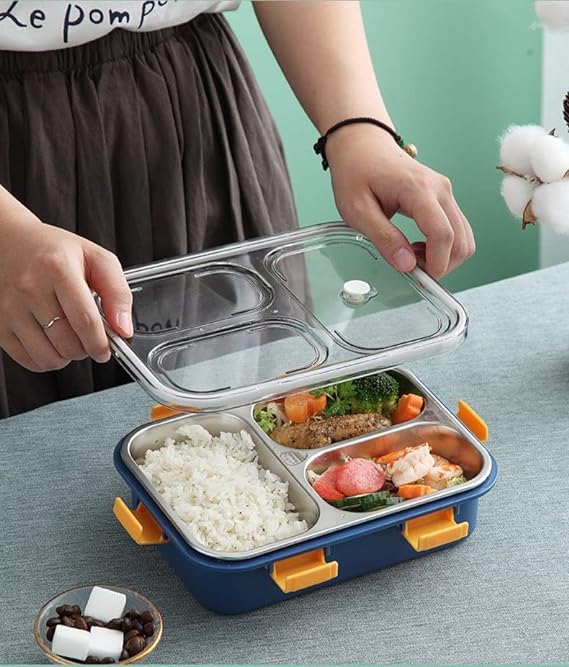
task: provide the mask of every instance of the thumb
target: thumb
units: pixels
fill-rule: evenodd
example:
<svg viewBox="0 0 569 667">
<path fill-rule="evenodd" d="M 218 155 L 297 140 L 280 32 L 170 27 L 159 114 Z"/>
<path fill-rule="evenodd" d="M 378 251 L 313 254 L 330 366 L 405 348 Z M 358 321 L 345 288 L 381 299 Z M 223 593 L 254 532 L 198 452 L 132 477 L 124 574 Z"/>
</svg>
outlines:
<svg viewBox="0 0 569 667">
<path fill-rule="evenodd" d="M 86 271 L 86 279 L 91 289 L 97 292 L 102 302 L 103 311 L 106 319 L 114 330 L 124 337 L 129 338 L 133 336 L 132 311 L 132 294 L 125 277 L 120 262 L 116 256 L 100 247 L 91 244 L 85 249 Z"/>
<path fill-rule="evenodd" d="M 416 258 L 412 248 L 405 236 L 389 219 L 385 214 L 375 196 L 371 192 L 361 199 L 356 207 L 355 213 L 351 213 L 345 220 L 350 226 L 366 235 L 375 246 L 387 262 L 397 270 L 401 272 L 410 272 L 416 267 Z"/>
</svg>

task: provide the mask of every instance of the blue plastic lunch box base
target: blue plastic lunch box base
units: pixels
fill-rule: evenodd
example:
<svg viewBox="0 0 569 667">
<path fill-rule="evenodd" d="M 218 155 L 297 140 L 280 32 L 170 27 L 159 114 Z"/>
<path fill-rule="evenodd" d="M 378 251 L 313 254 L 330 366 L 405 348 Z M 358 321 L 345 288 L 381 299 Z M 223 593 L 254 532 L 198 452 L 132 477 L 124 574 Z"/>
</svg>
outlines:
<svg viewBox="0 0 569 667">
<path fill-rule="evenodd" d="M 416 508 L 338 531 L 257 557 L 243 560 L 224 560 L 208 557 L 190 547 L 158 507 L 150 495 L 127 468 L 121 457 L 122 440 L 114 451 L 114 463 L 117 470 L 130 487 L 133 495 L 133 508 L 141 501 L 157 521 L 169 541 L 157 547 L 184 582 L 191 593 L 204 607 L 221 614 L 236 614 L 250 611 L 344 581 L 445 548 L 448 546 L 417 553 L 401 534 L 405 520 L 453 506 L 457 524 L 466 520 L 469 524 L 469 537 L 474 530 L 477 520 L 479 499 L 494 486 L 497 475 L 497 465 L 493 457 L 490 475 L 481 485 L 471 490 Z M 338 561 L 338 576 L 330 581 L 289 594 L 284 594 L 270 576 L 274 562 L 320 548 L 324 549 L 327 561 Z"/>
</svg>

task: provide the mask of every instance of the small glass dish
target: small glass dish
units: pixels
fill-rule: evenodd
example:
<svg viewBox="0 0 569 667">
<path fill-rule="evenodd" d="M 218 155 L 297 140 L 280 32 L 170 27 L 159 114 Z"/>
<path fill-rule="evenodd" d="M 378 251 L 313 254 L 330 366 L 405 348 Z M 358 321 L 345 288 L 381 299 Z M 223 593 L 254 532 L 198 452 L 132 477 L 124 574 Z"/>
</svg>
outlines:
<svg viewBox="0 0 569 667">
<path fill-rule="evenodd" d="M 150 655 L 155 650 L 161 639 L 163 630 L 163 623 L 160 611 L 152 602 L 138 592 L 124 587 L 102 584 L 94 584 L 73 588 L 58 594 L 47 602 L 39 611 L 34 622 L 34 637 L 41 651 L 50 663 L 66 665 L 83 664 L 65 657 L 54 654 L 51 650 L 51 643 L 46 638 L 47 630 L 46 622 L 49 618 L 57 616 L 56 608 L 63 604 L 79 605 L 82 611 L 84 610 L 93 586 L 97 585 L 126 595 L 125 613 L 132 609 L 139 611 L 149 610 L 154 618 L 155 632 L 147 646 L 139 653 L 126 660 L 115 663 L 120 665 L 127 664 L 133 664 L 141 661 Z"/>
</svg>

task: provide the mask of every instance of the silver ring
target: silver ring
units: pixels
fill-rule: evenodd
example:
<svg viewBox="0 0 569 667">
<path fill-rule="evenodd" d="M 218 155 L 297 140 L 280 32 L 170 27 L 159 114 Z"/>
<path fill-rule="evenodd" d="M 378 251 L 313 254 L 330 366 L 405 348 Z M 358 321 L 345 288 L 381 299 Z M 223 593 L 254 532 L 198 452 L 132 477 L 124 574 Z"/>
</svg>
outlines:
<svg viewBox="0 0 569 667">
<path fill-rule="evenodd" d="M 41 326 L 45 329 L 48 329 L 52 327 L 55 323 L 64 318 L 61 316 L 55 316 L 54 318 L 50 320 L 47 324 Z"/>
</svg>

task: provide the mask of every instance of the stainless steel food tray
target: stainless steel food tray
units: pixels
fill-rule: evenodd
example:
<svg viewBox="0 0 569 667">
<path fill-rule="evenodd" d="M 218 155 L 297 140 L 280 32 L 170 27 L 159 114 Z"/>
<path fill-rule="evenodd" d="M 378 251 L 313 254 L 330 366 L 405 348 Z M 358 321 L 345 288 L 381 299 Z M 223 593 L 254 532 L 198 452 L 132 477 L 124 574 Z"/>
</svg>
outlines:
<svg viewBox="0 0 569 667">
<path fill-rule="evenodd" d="M 227 560 L 244 560 L 391 514 L 414 508 L 418 509 L 442 498 L 460 494 L 481 485 L 489 476 L 492 464 L 488 452 L 458 418 L 423 384 L 412 373 L 398 368 L 393 373 L 425 398 L 425 407 L 421 415 L 412 421 L 314 450 L 299 450 L 287 448 L 276 443 L 257 426 L 253 416 L 254 406 L 217 413 L 181 415 L 140 427 L 125 438 L 121 450 L 122 460 L 191 547 L 197 551 L 212 558 Z M 199 424 L 214 434 L 247 430 L 254 440 L 259 456 L 259 463 L 289 483 L 289 498 L 309 527 L 304 533 L 248 551 L 231 553 L 215 551 L 198 542 L 150 483 L 138 465 L 148 449 L 157 449 L 182 423 Z M 307 479 L 307 471 L 331 462 L 342 454 L 379 456 L 406 446 L 417 445 L 428 440 L 433 452 L 461 465 L 469 478 L 467 483 L 404 502 L 399 505 L 370 512 L 352 512 L 336 509 L 318 496 Z"/>
</svg>

